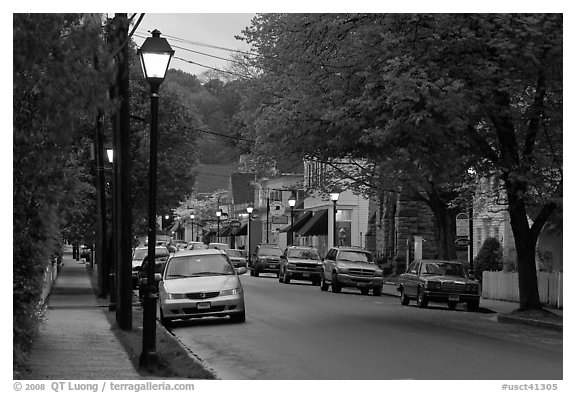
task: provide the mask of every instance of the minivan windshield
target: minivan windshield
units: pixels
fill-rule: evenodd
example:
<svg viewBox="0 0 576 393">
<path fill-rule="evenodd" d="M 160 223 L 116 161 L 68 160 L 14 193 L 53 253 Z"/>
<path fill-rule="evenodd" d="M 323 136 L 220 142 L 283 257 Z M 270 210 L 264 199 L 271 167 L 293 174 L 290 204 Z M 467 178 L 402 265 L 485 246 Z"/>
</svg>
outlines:
<svg viewBox="0 0 576 393">
<path fill-rule="evenodd" d="M 165 280 L 192 277 L 196 277 L 218 275 L 234 275 L 235 271 L 233 267 L 225 256 L 220 254 L 211 254 L 213 255 L 176 256 L 171 259 L 166 266 L 165 275 Z"/>
</svg>

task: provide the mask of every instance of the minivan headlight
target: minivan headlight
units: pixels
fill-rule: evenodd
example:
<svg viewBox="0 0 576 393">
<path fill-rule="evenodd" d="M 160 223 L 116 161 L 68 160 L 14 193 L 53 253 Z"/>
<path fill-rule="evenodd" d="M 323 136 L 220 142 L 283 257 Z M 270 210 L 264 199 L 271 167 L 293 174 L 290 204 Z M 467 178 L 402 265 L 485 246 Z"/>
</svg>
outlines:
<svg viewBox="0 0 576 393">
<path fill-rule="evenodd" d="M 235 288 L 231 289 L 227 289 L 223 290 L 220 292 L 220 296 L 224 296 L 237 295 L 241 294 L 241 289 L 239 288 Z"/>
</svg>

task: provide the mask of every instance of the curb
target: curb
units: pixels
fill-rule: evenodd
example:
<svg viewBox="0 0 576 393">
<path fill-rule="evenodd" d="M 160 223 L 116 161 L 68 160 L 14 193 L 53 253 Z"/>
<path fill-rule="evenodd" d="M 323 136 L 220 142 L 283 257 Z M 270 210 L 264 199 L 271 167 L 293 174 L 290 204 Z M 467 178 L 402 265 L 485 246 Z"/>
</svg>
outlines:
<svg viewBox="0 0 576 393">
<path fill-rule="evenodd" d="M 562 332 L 563 330 L 563 324 L 556 323 L 524 318 L 513 317 L 503 314 L 497 314 L 497 321 L 500 322 L 507 323 L 520 324 L 532 326 L 554 330 Z"/>
</svg>

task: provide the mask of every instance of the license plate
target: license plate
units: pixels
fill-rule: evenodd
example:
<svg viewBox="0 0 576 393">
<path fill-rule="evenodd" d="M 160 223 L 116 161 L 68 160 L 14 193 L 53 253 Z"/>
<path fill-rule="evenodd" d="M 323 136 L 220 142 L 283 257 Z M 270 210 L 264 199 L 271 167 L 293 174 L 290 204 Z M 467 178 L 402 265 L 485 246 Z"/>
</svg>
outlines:
<svg viewBox="0 0 576 393">
<path fill-rule="evenodd" d="M 449 295 L 449 296 L 448 300 L 451 301 L 459 301 L 459 295 Z"/>
<path fill-rule="evenodd" d="M 274 264 L 269 264 L 269 268 L 276 268 L 276 265 Z"/>
<path fill-rule="evenodd" d="M 197 308 L 200 310 L 205 309 L 210 309 L 211 305 L 211 303 L 209 302 L 201 302 L 197 304 Z"/>
<path fill-rule="evenodd" d="M 304 272 L 303 277 L 308 277 L 311 275 L 309 273 L 305 273 Z"/>
</svg>

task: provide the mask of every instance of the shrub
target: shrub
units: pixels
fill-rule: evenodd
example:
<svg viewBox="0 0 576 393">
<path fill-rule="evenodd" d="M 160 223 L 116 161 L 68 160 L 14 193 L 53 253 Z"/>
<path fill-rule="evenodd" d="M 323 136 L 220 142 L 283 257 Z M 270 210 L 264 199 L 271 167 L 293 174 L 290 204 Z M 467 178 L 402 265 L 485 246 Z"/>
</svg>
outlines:
<svg viewBox="0 0 576 393">
<path fill-rule="evenodd" d="M 496 238 L 490 237 L 485 240 L 474 261 L 474 268 L 477 276 L 481 281 L 483 271 L 498 271 L 502 270 L 503 265 L 502 252 L 502 248 L 500 242 Z"/>
</svg>

